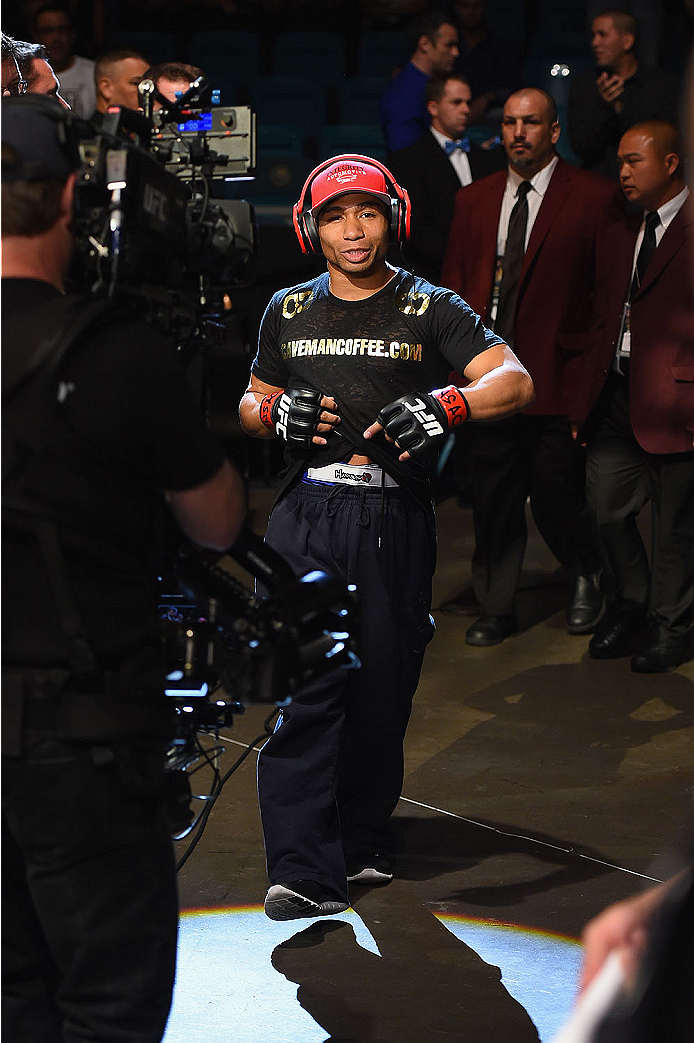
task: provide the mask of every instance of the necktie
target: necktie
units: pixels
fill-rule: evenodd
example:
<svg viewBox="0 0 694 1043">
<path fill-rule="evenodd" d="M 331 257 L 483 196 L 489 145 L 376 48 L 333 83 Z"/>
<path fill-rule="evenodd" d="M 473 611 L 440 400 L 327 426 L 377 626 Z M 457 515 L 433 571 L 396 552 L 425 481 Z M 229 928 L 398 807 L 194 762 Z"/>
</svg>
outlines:
<svg viewBox="0 0 694 1043">
<path fill-rule="evenodd" d="M 525 249 L 525 240 L 528 216 L 528 208 L 527 195 L 531 188 L 530 180 L 522 180 L 517 191 L 517 199 L 510 216 L 506 245 L 503 260 L 503 270 L 494 329 L 507 343 L 512 343 L 515 309 L 519 280 Z"/>
<path fill-rule="evenodd" d="M 444 147 L 447 155 L 451 155 L 454 151 L 459 150 L 466 152 L 470 152 L 470 141 L 468 137 L 464 137 L 455 141 L 449 140 L 444 143 Z"/>
<path fill-rule="evenodd" d="M 645 229 L 643 239 L 639 251 L 629 293 L 630 301 L 640 288 L 649 262 L 656 248 L 656 229 L 660 222 L 658 212 L 648 212 L 645 219 Z"/>
</svg>

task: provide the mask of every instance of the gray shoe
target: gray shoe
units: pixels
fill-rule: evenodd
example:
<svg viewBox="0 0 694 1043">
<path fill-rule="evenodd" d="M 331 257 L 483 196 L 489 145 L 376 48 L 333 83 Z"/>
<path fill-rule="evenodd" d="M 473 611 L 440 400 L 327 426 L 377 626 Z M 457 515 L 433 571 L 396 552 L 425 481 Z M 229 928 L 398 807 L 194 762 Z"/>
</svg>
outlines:
<svg viewBox="0 0 694 1043">
<path fill-rule="evenodd" d="M 347 879 L 349 883 L 377 885 L 384 885 L 393 880 L 393 873 L 390 863 L 386 857 L 380 855 L 376 855 L 370 858 L 361 859 L 347 865 Z"/>
<path fill-rule="evenodd" d="M 271 886 L 267 893 L 264 904 L 264 912 L 271 920 L 282 921 L 305 917 L 323 916 L 341 913 L 349 908 L 348 903 L 326 894 L 323 886 L 314 881 L 299 880 Z"/>
</svg>

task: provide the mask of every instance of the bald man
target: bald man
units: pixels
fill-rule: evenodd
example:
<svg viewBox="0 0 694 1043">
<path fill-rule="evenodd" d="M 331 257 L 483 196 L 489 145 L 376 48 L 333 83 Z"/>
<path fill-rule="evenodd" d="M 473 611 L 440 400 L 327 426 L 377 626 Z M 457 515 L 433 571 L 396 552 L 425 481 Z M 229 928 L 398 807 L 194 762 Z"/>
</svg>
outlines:
<svg viewBox="0 0 694 1043">
<path fill-rule="evenodd" d="M 618 215 L 621 202 L 618 187 L 600 176 L 572 167 L 557 155 L 556 147 L 561 131 L 554 99 L 543 91 L 528 87 L 511 95 L 503 106 L 502 137 L 509 168 L 459 189 L 441 280 L 444 285 L 458 292 L 498 335 L 507 337 L 533 378 L 537 395 L 533 405 L 507 420 L 480 425 L 463 439 L 461 461 L 465 484 L 472 501 L 476 543 L 472 561 L 473 587 L 482 613 L 465 634 L 468 645 L 497 645 L 516 630 L 515 604 L 527 539 L 526 504 L 528 497 L 538 530 L 572 581 L 565 619 L 571 634 L 591 632 L 603 608 L 597 578 L 599 559 L 587 521 L 583 449 L 572 438 L 572 423 L 584 419 L 582 383 L 594 372 L 585 352 L 595 290 L 595 238 Z M 441 607 L 461 614 L 467 610 L 464 600 L 452 599 Z"/>
<path fill-rule="evenodd" d="M 612 226 L 601 241 L 598 261 L 597 340 L 599 364 L 593 398 L 598 398 L 588 422 L 587 497 L 596 518 L 604 562 L 608 607 L 589 644 L 590 655 L 600 660 L 631 655 L 631 669 L 638 672 L 663 672 L 675 667 L 691 656 L 691 627 L 694 620 L 694 319 L 691 248 L 691 200 L 684 180 L 682 142 L 674 126 L 659 120 L 635 124 L 620 140 L 618 156 L 622 192 L 643 211 Z M 650 564 L 635 520 L 649 499 L 652 506 L 652 543 Z"/>
</svg>

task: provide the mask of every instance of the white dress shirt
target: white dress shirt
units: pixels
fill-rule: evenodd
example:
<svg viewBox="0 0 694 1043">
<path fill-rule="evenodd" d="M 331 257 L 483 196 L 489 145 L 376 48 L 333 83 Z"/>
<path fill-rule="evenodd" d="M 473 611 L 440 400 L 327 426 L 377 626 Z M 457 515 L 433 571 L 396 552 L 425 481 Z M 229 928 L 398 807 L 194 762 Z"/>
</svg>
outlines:
<svg viewBox="0 0 694 1043">
<path fill-rule="evenodd" d="M 683 205 L 689 194 L 689 189 L 686 185 L 681 192 L 657 209 L 660 222 L 655 229 L 656 250 L 659 245 L 668 227 Z M 617 342 L 617 348 L 612 367 L 618 372 L 627 373 L 620 365 L 620 359 L 630 359 L 630 306 L 627 298 L 624 306 L 620 331 Z M 631 276 L 627 292 L 628 296 L 636 267 L 637 257 L 644 239 L 646 212 L 645 210 L 636 241 L 632 261 Z"/>
<path fill-rule="evenodd" d="M 472 177 L 470 165 L 467 153 L 461 149 L 457 149 L 447 156 L 454 169 L 462 186 L 468 185 L 472 183 Z M 431 127 L 430 131 L 441 148 L 445 151 L 446 142 L 454 140 Z"/>
<path fill-rule="evenodd" d="M 528 216 L 525 241 L 526 249 L 534 223 L 558 160 L 556 155 L 551 161 L 530 179 L 531 188 L 527 195 L 528 209 Z M 511 212 L 516 202 L 517 191 L 521 181 L 525 180 L 509 166 L 506 185 L 502 202 L 497 233 L 497 256 L 503 256 L 505 249 Z"/>
<path fill-rule="evenodd" d="M 655 230 L 656 250 L 669 225 L 682 207 L 689 194 L 689 189 L 686 185 L 680 193 L 661 206 L 657 211 L 660 221 Z M 645 211 L 635 246 L 632 264 L 632 278 L 635 270 L 637 257 L 644 238 L 646 213 Z"/>
</svg>

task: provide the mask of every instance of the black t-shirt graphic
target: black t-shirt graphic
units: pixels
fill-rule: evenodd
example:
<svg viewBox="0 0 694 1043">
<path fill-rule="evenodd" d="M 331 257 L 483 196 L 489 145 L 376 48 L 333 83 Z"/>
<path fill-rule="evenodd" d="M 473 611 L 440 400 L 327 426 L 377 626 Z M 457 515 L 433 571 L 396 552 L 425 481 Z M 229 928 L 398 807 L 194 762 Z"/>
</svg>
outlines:
<svg viewBox="0 0 694 1043">
<path fill-rule="evenodd" d="M 400 451 L 381 435 L 367 442 L 361 435 L 385 405 L 404 394 L 417 391 L 425 393 L 445 385 L 451 370 L 462 372 L 474 357 L 501 340 L 483 325 L 478 315 L 457 295 L 398 268 L 390 282 L 374 295 L 360 301 L 344 301 L 330 293 L 328 273 L 273 295 L 261 324 L 258 351 L 251 370 L 261 381 L 277 387 L 310 386 L 336 399 L 341 420 L 325 447 L 316 446 L 300 461 L 289 458 L 280 493 L 307 467 L 348 460 L 355 451 L 369 456 L 422 502 L 427 503 L 429 475 L 421 464 L 397 461 Z"/>
</svg>

